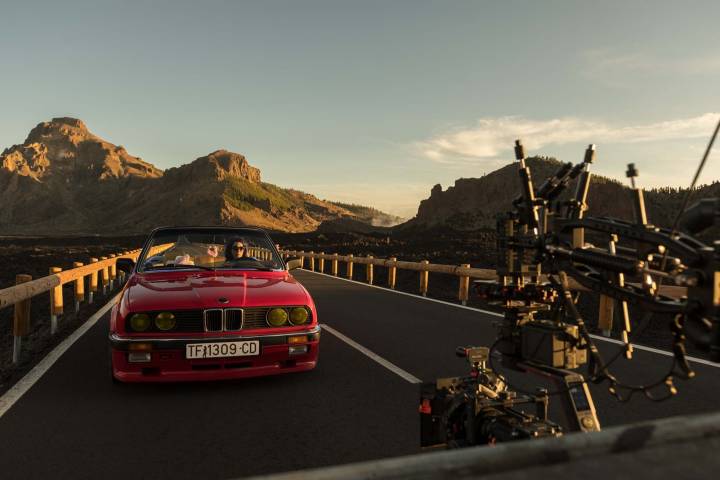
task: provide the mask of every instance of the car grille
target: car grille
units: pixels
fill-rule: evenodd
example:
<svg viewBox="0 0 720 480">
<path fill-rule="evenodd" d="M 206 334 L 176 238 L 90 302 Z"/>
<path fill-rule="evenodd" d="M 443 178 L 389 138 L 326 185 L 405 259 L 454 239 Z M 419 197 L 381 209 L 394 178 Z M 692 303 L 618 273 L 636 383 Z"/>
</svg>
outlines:
<svg viewBox="0 0 720 480">
<path fill-rule="evenodd" d="M 223 309 L 189 310 L 171 311 L 176 317 L 176 327 L 169 332 L 215 332 L 270 328 L 266 322 L 266 314 L 272 307 L 252 307 L 243 309 L 235 308 L 224 309 L 225 315 L 225 324 L 223 329 Z M 152 322 L 148 332 L 159 332 Z M 147 312 L 153 320 L 158 312 Z M 127 331 L 131 332 L 128 315 L 126 326 Z M 313 319 L 309 318 L 308 323 Z"/>
<path fill-rule="evenodd" d="M 179 311 L 171 312 L 175 315 L 176 321 L 176 326 L 174 331 L 185 332 L 192 332 L 203 331 L 203 311 L 199 310 L 188 310 L 184 311 Z"/>
<path fill-rule="evenodd" d="M 225 331 L 231 331 L 240 330 L 243 326 L 243 309 L 225 309 Z"/>
<path fill-rule="evenodd" d="M 223 327 L 223 309 L 209 309 L 204 311 L 204 330 L 208 332 L 217 332 L 222 331 Z"/>
<path fill-rule="evenodd" d="M 269 328 L 266 322 L 266 315 L 270 308 L 250 308 L 245 310 L 244 328 L 246 329 Z"/>
</svg>

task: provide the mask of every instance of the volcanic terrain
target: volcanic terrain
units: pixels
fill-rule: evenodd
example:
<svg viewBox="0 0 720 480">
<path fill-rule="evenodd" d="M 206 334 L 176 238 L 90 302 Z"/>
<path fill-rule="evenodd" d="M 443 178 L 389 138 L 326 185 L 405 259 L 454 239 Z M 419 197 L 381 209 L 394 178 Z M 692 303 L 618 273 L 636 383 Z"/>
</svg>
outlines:
<svg viewBox="0 0 720 480">
<path fill-rule="evenodd" d="M 322 200 L 309 194 L 263 182 L 260 170 L 250 165 L 244 155 L 220 149 L 184 165 L 164 171 L 91 133 L 81 120 L 63 117 L 38 124 L 23 143 L 6 149 L 0 156 L 0 233 L 46 235 L 69 234 L 122 234 L 143 233 L 159 225 L 252 225 L 274 230 L 297 232 L 314 230 L 323 220 L 345 219 L 365 223 L 397 223 L 400 219 L 371 208 Z"/>
</svg>

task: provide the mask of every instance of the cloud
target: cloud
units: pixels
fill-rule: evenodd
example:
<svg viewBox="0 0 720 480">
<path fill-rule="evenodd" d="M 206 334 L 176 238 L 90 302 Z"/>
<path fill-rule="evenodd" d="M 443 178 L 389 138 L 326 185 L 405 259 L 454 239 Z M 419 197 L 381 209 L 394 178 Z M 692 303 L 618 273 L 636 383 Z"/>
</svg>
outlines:
<svg viewBox="0 0 720 480">
<path fill-rule="evenodd" d="M 500 155 L 506 156 L 516 139 L 521 138 L 527 150 L 533 151 L 548 145 L 563 145 L 573 143 L 628 143 L 647 142 L 708 137 L 720 116 L 720 113 L 706 113 L 699 116 L 638 125 L 618 126 L 603 122 L 570 117 L 545 120 L 535 120 L 517 116 L 493 117 L 480 118 L 475 126 L 455 129 L 414 144 L 426 157 L 435 162 L 445 164 L 460 164 L 493 161 L 504 162 Z"/>
<path fill-rule="evenodd" d="M 589 50 L 581 53 L 581 71 L 585 77 L 605 84 L 612 87 L 624 88 L 639 82 L 647 82 L 649 78 L 655 79 L 659 76 L 674 78 L 681 76 L 694 76 L 720 73 L 720 55 L 714 53 L 703 55 L 672 57 L 636 52 L 617 51 L 612 49 L 602 48 Z"/>
</svg>

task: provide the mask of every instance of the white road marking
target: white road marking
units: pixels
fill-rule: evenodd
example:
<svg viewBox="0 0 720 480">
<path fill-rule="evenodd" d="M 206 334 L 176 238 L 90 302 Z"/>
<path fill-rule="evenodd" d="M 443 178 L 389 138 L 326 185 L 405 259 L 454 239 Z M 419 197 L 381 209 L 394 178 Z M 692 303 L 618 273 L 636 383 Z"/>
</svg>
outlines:
<svg viewBox="0 0 720 480">
<path fill-rule="evenodd" d="M 370 285 L 366 283 L 324 273 L 302 269 L 304 271 L 324 276 L 335 279 L 358 284 L 366 287 L 378 289 L 402 295 L 413 297 L 416 299 L 438 303 L 462 309 L 476 311 L 485 314 L 497 317 L 504 317 L 500 313 L 462 305 L 446 301 L 421 296 L 414 294 L 391 289 L 375 285 Z M 648 352 L 670 357 L 674 356 L 672 352 L 667 351 L 651 347 L 632 343 L 634 349 Z M 686 356 L 688 361 L 716 368 L 720 368 L 720 364 L 712 362 L 708 360 L 691 356 Z M 619 340 L 590 334 L 593 339 L 623 346 L 623 342 Z"/>
<path fill-rule="evenodd" d="M 417 384 L 422 383 L 422 381 L 416 377 L 387 360 L 383 358 L 346 336 L 326 324 L 321 324 L 321 328 L 362 353 L 371 359 L 394 373 L 410 383 Z"/>
<path fill-rule="evenodd" d="M 0 398 L 0 418 L 37 382 L 67 350 L 101 318 L 110 310 L 120 297 L 120 292 L 58 345 L 37 364 L 22 378 L 3 395 Z"/>
<path fill-rule="evenodd" d="M 668 351 L 642 345 L 632 344 L 634 349 L 641 350 L 662 355 L 664 356 L 673 357 L 673 353 Z M 697 363 L 716 368 L 720 368 L 720 364 L 704 359 L 691 356 L 686 356 L 686 359 L 691 362 Z M 624 345 L 624 343 L 620 340 L 592 334 L 589 336 L 595 339 L 619 345 Z"/>
</svg>

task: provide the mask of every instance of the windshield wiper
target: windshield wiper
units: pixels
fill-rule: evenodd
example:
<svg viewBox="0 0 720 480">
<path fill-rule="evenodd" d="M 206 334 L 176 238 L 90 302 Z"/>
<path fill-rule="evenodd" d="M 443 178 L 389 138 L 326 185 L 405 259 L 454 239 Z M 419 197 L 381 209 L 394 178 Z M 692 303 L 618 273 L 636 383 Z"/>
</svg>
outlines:
<svg viewBox="0 0 720 480">
<path fill-rule="evenodd" d="M 215 271 L 216 268 L 200 265 L 162 265 L 160 266 L 147 267 L 143 270 L 169 269 L 199 269 L 211 271 Z"/>
<path fill-rule="evenodd" d="M 246 266 L 226 266 L 219 268 L 222 270 L 250 270 L 263 271 L 267 271 L 271 272 L 276 270 L 275 268 L 269 267 Z"/>
<path fill-rule="evenodd" d="M 175 265 L 171 267 L 174 268 L 194 268 L 211 271 L 215 271 L 217 269 L 216 268 L 200 265 Z"/>
</svg>

